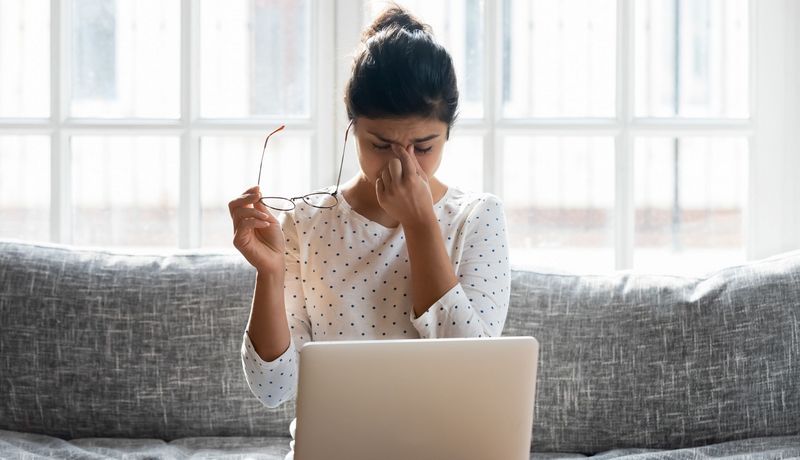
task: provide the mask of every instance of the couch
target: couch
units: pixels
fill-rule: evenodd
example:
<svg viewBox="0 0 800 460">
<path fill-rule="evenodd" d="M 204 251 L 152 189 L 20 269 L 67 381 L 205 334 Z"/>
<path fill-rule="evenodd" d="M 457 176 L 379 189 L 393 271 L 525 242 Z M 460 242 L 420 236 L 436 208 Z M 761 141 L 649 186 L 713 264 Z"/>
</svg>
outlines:
<svg viewBox="0 0 800 460">
<path fill-rule="evenodd" d="M 289 444 L 288 426 L 295 413 L 291 402 L 273 410 L 261 405 L 245 384 L 240 356 L 242 334 L 248 318 L 256 273 L 239 254 L 197 250 L 152 254 L 75 247 L 0 239 L 0 458 L 242 458 L 283 459 Z M 600 276 L 530 268 L 513 268 L 511 302 L 504 335 L 533 335 L 540 341 L 540 355 L 531 458 L 670 459 L 712 457 L 747 458 L 800 458 L 800 250 L 695 277 L 662 276 L 623 271 Z"/>
</svg>

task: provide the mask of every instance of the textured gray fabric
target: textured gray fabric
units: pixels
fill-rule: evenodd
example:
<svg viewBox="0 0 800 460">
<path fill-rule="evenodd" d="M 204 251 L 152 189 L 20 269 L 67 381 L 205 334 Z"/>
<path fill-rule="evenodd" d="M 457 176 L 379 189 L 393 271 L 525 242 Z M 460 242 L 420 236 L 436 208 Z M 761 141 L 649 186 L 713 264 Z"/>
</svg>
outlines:
<svg viewBox="0 0 800 460">
<path fill-rule="evenodd" d="M 503 335 L 533 335 L 541 343 L 533 441 L 535 451 L 598 452 L 622 446 L 648 448 L 683 448 L 743 438 L 800 434 L 800 250 L 777 257 L 721 270 L 702 278 L 645 275 L 625 272 L 604 276 L 574 275 L 515 270 L 512 274 L 511 306 Z"/>
<path fill-rule="evenodd" d="M 84 438 L 67 441 L 49 436 L 0 430 L 0 458 L 7 459 L 23 458 L 28 459 L 53 458 L 66 459 L 98 459 L 115 458 L 138 459 L 215 459 L 238 460 L 250 459 L 269 460 L 282 460 L 288 451 L 286 438 L 264 437 L 221 437 L 183 438 L 167 442 L 155 439 L 103 438 Z M 800 436 L 742 440 L 691 449 L 670 450 L 640 449 L 616 449 L 589 457 L 600 460 L 613 459 L 630 460 L 720 458 L 745 460 L 788 459 L 800 456 Z M 530 460 L 561 460 L 583 458 L 588 456 L 572 453 L 551 453 L 535 452 L 530 455 Z"/>
<path fill-rule="evenodd" d="M 535 451 L 595 453 L 618 448 L 671 449 L 748 438 L 800 434 L 800 326 L 800 252 L 723 270 L 700 279 L 621 273 L 605 276 L 571 275 L 532 270 L 513 270 L 511 302 L 504 335 L 534 335 L 541 344 L 533 445 Z M 0 240 L 0 429 L 44 434 L 65 438 L 101 437 L 174 439 L 208 436 L 285 436 L 295 411 L 291 402 L 273 411 L 261 405 L 245 385 L 239 354 L 255 281 L 255 273 L 239 254 L 193 252 L 168 255 L 143 255 Z"/>
<path fill-rule="evenodd" d="M 240 255 L 201 254 L 187 255 L 136 255 L 0 241 L 0 396 L 0 429 L 48 434 L 68 439 L 78 437 L 150 437 L 168 440 L 192 436 L 288 436 L 288 424 L 294 416 L 293 403 L 270 411 L 251 394 L 244 378 L 239 354 L 255 283 L 255 273 Z"/>
<path fill-rule="evenodd" d="M 198 437 L 177 439 L 167 442 L 159 439 L 107 438 L 80 438 L 67 441 L 60 438 L 37 434 L 0 430 L 0 458 L 5 459 L 23 458 L 28 459 L 50 458 L 82 460 L 106 459 L 110 458 L 141 459 L 210 459 L 243 460 L 247 459 L 270 460 L 283 460 L 289 450 L 287 438 L 279 437 Z"/>
</svg>

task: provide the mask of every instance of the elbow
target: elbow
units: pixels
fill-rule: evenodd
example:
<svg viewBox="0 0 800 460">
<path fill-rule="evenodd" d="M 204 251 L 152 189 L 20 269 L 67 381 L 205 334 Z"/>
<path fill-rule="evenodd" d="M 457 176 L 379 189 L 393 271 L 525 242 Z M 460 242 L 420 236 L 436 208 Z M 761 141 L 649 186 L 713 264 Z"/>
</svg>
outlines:
<svg viewBox="0 0 800 460">
<path fill-rule="evenodd" d="M 490 321 L 482 320 L 480 324 L 481 324 L 481 335 L 485 337 L 500 337 L 504 328 L 505 320 L 498 320 Z"/>
<path fill-rule="evenodd" d="M 280 398 L 282 399 L 275 398 L 277 399 L 271 399 L 267 398 L 265 399 L 259 398 L 259 399 L 264 406 L 268 408 L 273 409 L 280 407 L 285 402 L 289 400 Z"/>
<path fill-rule="evenodd" d="M 274 392 L 264 386 L 264 384 L 257 384 L 249 384 L 251 392 L 262 405 L 270 409 L 274 409 L 279 407 L 294 397 L 294 392 Z"/>
<path fill-rule="evenodd" d="M 502 327 L 498 327 L 483 325 L 482 336 L 485 337 L 500 337 L 502 333 Z"/>
<path fill-rule="evenodd" d="M 272 385 L 272 382 L 265 378 L 254 369 L 249 369 L 245 366 L 244 372 L 247 385 L 252 395 L 256 397 L 262 405 L 272 409 L 278 407 L 287 400 L 291 399 L 292 395 L 292 388 L 281 388 L 276 385 Z"/>
</svg>

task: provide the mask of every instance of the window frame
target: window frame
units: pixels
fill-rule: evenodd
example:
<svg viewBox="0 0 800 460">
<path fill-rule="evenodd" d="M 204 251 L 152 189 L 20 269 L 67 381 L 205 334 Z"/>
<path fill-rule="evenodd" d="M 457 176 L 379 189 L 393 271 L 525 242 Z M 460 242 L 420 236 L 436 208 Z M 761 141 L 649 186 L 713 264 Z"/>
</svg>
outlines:
<svg viewBox="0 0 800 460">
<path fill-rule="evenodd" d="M 50 117 L 41 119 L 0 119 L 0 134 L 46 134 L 51 138 L 51 161 L 50 238 L 53 243 L 68 244 L 73 243 L 71 158 L 70 137 L 78 135 L 139 135 L 178 136 L 180 144 L 180 166 L 177 247 L 181 249 L 199 248 L 201 235 L 200 152 L 200 138 L 207 135 L 242 135 L 263 136 L 269 127 L 284 123 L 295 134 L 311 136 L 311 159 L 318 167 L 309 172 L 313 184 L 323 183 L 328 175 L 322 172 L 334 169 L 334 160 L 322 146 L 334 137 L 332 124 L 334 105 L 333 100 L 323 96 L 331 93 L 334 76 L 331 61 L 334 46 L 329 37 L 334 34 L 333 2 L 311 0 L 309 9 L 312 50 L 310 72 L 319 77 L 310 84 L 310 113 L 308 119 L 266 117 L 243 119 L 201 118 L 199 112 L 199 39 L 200 29 L 199 4 L 193 0 L 180 0 L 180 117 L 176 119 L 109 119 L 75 118 L 69 116 L 71 37 L 70 11 L 74 0 L 50 0 Z"/>
<path fill-rule="evenodd" d="M 484 33 L 483 117 L 478 119 L 461 119 L 453 126 L 453 133 L 483 136 L 483 170 L 484 190 L 504 198 L 501 187 L 503 169 L 503 140 L 508 135 L 611 136 L 615 142 L 614 261 L 614 270 L 632 269 L 634 261 L 634 139 L 638 137 L 676 136 L 689 137 L 741 136 L 748 139 L 748 160 L 752 168 L 754 124 L 754 74 L 756 25 L 753 1 L 748 0 L 750 45 L 749 67 L 750 83 L 748 98 L 750 116 L 746 119 L 634 117 L 634 28 L 634 0 L 617 0 L 615 118 L 504 118 L 498 101 L 502 100 L 501 76 L 502 36 L 502 14 L 500 2 L 484 0 Z M 348 11 L 339 15 L 353 19 L 346 26 L 354 30 L 360 30 L 362 16 L 368 8 L 359 0 L 337 1 L 337 7 Z M 749 260 L 760 253 L 753 248 L 753 237 L 749 233 L 749 209 L 753 204 L 756 191 L 751 185 L 742 224 L 746 234 L 743 249 Z M 358 44 L 358 35 L 349 34 L 337 38 L 349 41 L 349 48 Z"/>
<path fill-rule="evenodd" d="M 800 103 L 800 93 L 788 91 L 800 76 L 800 59 L 788 57 L 800 47 L 789 39 L 800 26 L 800 14 L 784 14 L 786 9 L 800 13 L 800 6 L 787 0 L 779 2 L 783 9 L 749 0 L 749 118 L 743 119 L 634 118 L 633 103 L 633 40 L 634 0 L 617 0 L 616 59 L 616 116 L 612 118 L 503 119 L 501 112 L 500 63 L 502 14 L 500 2 L 484 0 L 484 32 L 483 118 L 459 120 L 453 129 L 458 134 L 482 136 L 484 189 L 503 198 L 500 186 L 503 168 L 502 141 L 511 134 L 588 136 L 605 135 L 615 139 L 614 269 L 632 269 L 634 252 L 633 139 L 642 136 L 745 136 L 748 141 L 748 196 L 743 219 L 746 259 L 751 260 L 800 246 L 800 187 L 785 166 L 800 166 L 796 153 L 800 142 L 791 123 L 800 123 L 800 110 L 785 101 L 785 97 Z M 312 0 L 310 9 L 312 54 L 311 112 L 309 119 L 204 119 L 199 117 L 199 4 L 194 0 L 181 0 L 180 118 L 176 120 L 142 119 L 99 120 L 68 117 L 70 80 L 70 1 L 50 0 L 50 117 L 41 119 L 0 119 L 0 134 L 44 134 L 50 136 L 51 179 L 50 240 L 55 243 L 72 244 L 71 154 L 68 146 L 72 135 L 172 135 L 180 137 L 179 249 L 200 248 L 201 222 L 199 141 L 203 135 L 263 135 L 266 126 L 284 122 L 293 133 L 311 136 L 311 160 L 317 167 L 310 172 L 315 187 L 334 182 L 339 158 L 341 141 L 347 121 L 342 97 L 350 68 L 350 58 L 358 43 L 368 0 Z M 355 161 L 346 162 L 344 175 L 357 173 Z M 783 54 L 779 56 L 769 52 L 779 40 Z M 786 73 L 776 76 L 774 69 L 780 61 Z M 778 131 L 773 125 L 779 120 L 783 122 Z M 351 142 L 349 156 L 356 152 Z"/>
</svg>

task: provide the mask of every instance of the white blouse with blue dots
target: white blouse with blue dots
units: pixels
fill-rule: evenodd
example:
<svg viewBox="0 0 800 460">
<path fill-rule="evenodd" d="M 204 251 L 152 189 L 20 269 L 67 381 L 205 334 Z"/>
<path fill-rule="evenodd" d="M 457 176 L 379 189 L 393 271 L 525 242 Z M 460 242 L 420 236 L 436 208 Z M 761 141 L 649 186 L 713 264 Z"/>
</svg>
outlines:
<svg viewBox="0 0 800 460">
<path fill-rule="evenodd" d="M 354 211 L 340 193 L 338 206 L 331 209 L 314 208 L 300 202 L 295 209 L 278 215 L 286 240 L 285 306 L 291 335 L 289 347 L 281 356 L 270 362 L 265 361 L 255 352 L 247 330 L 244 334 L 241 355 L 247 382 L 254 395 L 267 407 L 273 408 L 295 397 L 298 371 L 298 350 L 309 340 L 315 341 L 500 336 L 504 327 L 510 296 L 510 272 L 505 217 L 502 202 L 494 194 L 466 192 L 450 186 L 445 194 L 434 206 L 445 244 L 458 280 L 457 284 L 440 298 L 421 317 L 415 317 L 411 303 L 410 264 L 402 226 L 389 228 L 370 220 Z"/>
</svg>

